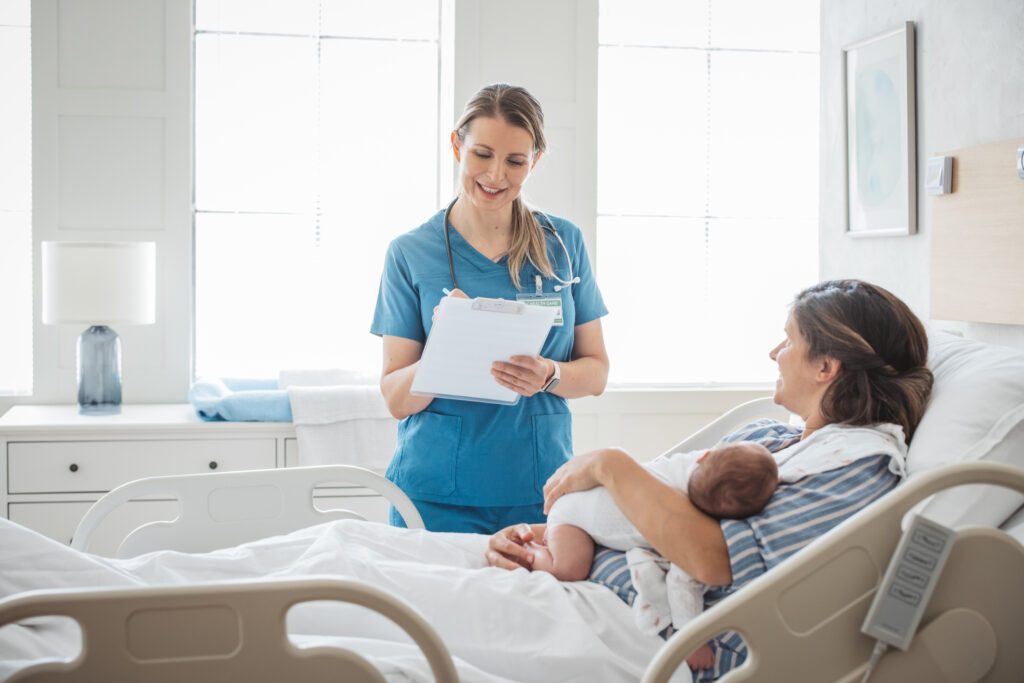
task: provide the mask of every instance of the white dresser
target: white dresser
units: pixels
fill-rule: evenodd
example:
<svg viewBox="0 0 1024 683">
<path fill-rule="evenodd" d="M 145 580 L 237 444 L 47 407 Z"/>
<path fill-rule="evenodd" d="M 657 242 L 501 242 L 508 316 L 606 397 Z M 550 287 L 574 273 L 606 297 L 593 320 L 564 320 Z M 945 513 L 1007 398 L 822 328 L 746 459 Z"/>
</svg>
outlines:
<svg viewBox="0 0 1024 683">
<path fill-rule="evenodd" d="M 83 416 L 74 405 L 15 406 L 0 418 L 0 515 L 67 544 L 83 514 L 102 494 L 123 483 L 145 476 L 271 468 L 301 465 L 292 422 L 207 422 L 199 419 L 190 404 L 126 405 L 118 416 Z M 147 499 L 132 502 L 115 512 L 98 532 L 95 548 L 99 552 L 112 551 L 113 539 L 144 522 L 173 518 L 177 513 L 176 501 Z M 369 519 L 386 522 L 388 506 L 383 498 L 362 487 L 340 485 L 317 490 L 315 505 L 323 509 L 343 508 L 355 510 Z"/>
</svg>

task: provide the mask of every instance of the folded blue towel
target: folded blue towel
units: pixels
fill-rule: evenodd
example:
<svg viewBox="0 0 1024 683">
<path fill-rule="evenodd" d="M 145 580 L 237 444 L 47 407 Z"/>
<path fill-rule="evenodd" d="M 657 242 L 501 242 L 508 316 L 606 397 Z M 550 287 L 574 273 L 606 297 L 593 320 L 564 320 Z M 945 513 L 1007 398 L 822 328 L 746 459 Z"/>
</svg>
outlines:
<svg viewBox="0 0 1024 683">
<path fill-rule="evenodd" d="M 210 421 L 292 421 L 292 413 L 287 390 L 279 389 L 277 380 L 227 379 L 204 379 L 195 381 L 189 392 L 189 400 L 200 418 Z"/>
</svg>

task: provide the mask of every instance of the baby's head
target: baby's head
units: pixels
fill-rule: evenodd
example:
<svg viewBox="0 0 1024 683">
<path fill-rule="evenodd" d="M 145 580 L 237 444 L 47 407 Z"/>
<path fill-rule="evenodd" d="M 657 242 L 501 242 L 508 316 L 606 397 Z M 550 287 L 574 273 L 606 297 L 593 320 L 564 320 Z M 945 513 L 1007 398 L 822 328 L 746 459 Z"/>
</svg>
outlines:
<svg viewBox="0 0 1024 683">
<path fill-rule="evenodd" d="M 719 518 L 742 519 L 760 512 L 774 493 L 778 483 L 778 469 L 773 456 L 763 445 L 748 442 L 720 443 L 703 456 L 693 471 L 688 483 L 688 496 L 697 507 L 709 515 Z"/>
</svg>

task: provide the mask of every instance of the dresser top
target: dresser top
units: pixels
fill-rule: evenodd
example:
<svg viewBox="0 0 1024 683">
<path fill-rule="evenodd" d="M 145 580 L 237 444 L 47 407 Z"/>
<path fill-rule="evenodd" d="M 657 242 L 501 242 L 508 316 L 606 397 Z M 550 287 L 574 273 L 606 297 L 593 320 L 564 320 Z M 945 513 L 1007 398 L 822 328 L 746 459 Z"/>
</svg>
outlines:
<svg viewBox="0 0 1024 683">
<path fill-rule="evenodd" d="M 67 431 L 72 432 L 92 432 L 166 430 L 178 432 L 199 432 L 207 434 L 217 432 L 272 433 L 293 432 L 292 422 L 248 422 L 206 421 L 198 417 L 192 405 L 187 404 L 136 404 L 122 405 L 122 413 L 113 415 L 84 415 L 79 412 L 77 405 L 17 405 L 10 408 L 0 419 L 0 431 L 6 434 Z"/>
</svg>

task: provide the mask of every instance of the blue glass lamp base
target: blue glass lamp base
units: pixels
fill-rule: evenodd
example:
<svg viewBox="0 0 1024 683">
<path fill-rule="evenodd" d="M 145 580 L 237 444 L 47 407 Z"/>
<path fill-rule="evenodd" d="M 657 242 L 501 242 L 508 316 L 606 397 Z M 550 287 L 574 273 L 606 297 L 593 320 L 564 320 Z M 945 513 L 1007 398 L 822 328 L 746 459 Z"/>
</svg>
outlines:
<svg viewBox="0 0 1024 683">
<path fill-rule="evenodd" d="M 110 327 L 103 325 L 95 325 L 84 331 L 78 339 L 77 353 L 78 404 L 80 414 L 98 415 L 117 414 L 121 412 L 122 389 L 121 378 L 121 348 L 119 336 Z"/>
</svg>

